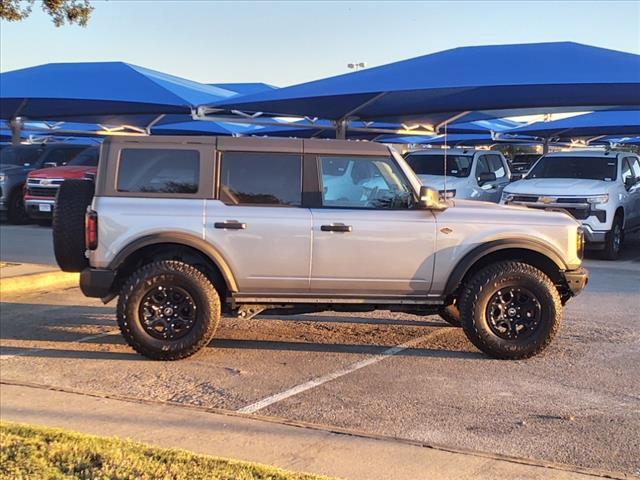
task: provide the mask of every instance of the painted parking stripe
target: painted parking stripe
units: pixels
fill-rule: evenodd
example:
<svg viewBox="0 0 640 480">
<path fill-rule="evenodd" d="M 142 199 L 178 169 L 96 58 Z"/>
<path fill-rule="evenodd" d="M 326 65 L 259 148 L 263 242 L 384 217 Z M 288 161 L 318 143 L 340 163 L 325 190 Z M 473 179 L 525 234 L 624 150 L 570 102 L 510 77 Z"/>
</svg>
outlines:
<svg viewBox="0 0 640 480">
<path fill-rule="evenodd" d="M 442 333 L 447 330 L 443 328 L 388 349 L 383 352 L 357 362 L 337 371 L 321 376 L 260 400 L 237 410 L 240 413 L 254 413 L 278 402 L 309 390 L 358 370 L 374 364 L 419 344 L 430 338 Z"/>
<path fill-rule="evenodd" d="M 68 343 L 72 344 L 85 342 L 96 339 L 116 334 L 121 330 L 117 329 L 102 333 L 83 337 L 77 340 Z M 0 359 L 9 359 L 43 351 L 47 350 L 47 348 L 32 348 L 13 354 L 0 354 Z M 3 347 L 6 348 L 17 348 L 15 347 Z"/>
</svg>

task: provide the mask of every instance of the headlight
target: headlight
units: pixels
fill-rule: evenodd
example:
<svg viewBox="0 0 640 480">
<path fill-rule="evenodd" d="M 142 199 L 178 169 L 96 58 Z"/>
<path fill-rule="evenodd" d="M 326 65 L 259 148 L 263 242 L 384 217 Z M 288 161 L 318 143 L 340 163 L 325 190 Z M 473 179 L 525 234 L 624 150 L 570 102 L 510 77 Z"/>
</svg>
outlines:
<svg viewBox="0 0 640 480">
<path fill-rule="evenodd" d="M 6 175 L 4 174 L 0 174 L 0 183 L 3 183 L 5 181 L 6 177 Z"/>
<path fill-rule="evenodd" d="M 577 229 L 576 236 L 576 252 L 577 256 L 579 259 L 583 259 L 584 255 L 584 232 L 582 227 L 578 227 Z"/>
<path fill-rule="evenodd" d="M 453 198 L 456 196 L 456 191 L 455 189 L 451 190 L 447 189 L 446 192 L 446 198 L 445 197 L 445 190 L 439 190 L 439 194 L 442 199 L 452 199 Z"/>
<path fill-rule="evenodd" d="M 602 204 L 607 203 L 609 199 L 609 195 L 607 194 L 601 194 L 603 195 L 598 195 L 587 197 L 587 202 L 591 204 Z"/>
<path fill-rule="evenodd" d="M 501 197 L 501 203 L 508 203 L 514 200 L 514 195 L 503 191 Z"/>
</svg>

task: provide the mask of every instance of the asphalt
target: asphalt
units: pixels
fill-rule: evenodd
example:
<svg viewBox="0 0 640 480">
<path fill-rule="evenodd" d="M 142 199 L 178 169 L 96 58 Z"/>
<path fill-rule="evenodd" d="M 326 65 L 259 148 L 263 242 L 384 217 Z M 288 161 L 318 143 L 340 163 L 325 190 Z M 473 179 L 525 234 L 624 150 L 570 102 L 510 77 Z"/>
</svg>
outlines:
<svg viewBox="0 0 640 480">
<path fill-rule="evenodd" d="M 8 382 L 43 385 L 80 392 L 235 412 L 246 411 L 271 418 L 409 440 L 430 445 L 503 455 L 627 475 L 640 474 L 640 316 L 640 244 L 632 242 L 620 261 L 586 260 L 592 278 L 585 292 L 568 303 L 559 335 L 544 355 L 521 362 L 491 360 L 476 351 L 459 329 L 450 328 L 436 317 L 418 317 L 381 311 L 369 314 L 314 314 L 291 317 L 260 316 L 252 320 L 224 318 L 214 341 L 201 355 L 178 362 L 164 363 L 145 360 L 127 348 L 116 328 L 113 306 L 83 297 L 77 289 L 2 298 L 0 325 L 1 379 Z"/>
<path fill-rule="evenodd" d="M 0 259 L 5 262 L 29 263 L 47 265 L 56 265 L 53 249 L 51 231 L 51 227 L 35 225 L 12 225 L 2 222 L 0 225 Z"/>
</svg>

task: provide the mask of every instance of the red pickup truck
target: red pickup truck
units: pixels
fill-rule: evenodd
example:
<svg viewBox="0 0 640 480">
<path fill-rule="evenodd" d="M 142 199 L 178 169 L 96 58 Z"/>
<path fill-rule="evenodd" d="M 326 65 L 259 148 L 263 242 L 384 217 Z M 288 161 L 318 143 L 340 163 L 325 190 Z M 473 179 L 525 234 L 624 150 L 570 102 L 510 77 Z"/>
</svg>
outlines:
<svg viewBox="0 0 640 480">
<path fill-rule="evenodd" d="M 64 166 L 34 170 L 28 174 L 24 196 L 26 211 L 29 218 L 38 221 L 46 221 L 51 220 L 55 206 L 56 194 L 60 185 L 67 179 L 95 178 L 98 162 L 99 147 L 95 146 L 82 151 L 72 160 Z"/>
</svg>

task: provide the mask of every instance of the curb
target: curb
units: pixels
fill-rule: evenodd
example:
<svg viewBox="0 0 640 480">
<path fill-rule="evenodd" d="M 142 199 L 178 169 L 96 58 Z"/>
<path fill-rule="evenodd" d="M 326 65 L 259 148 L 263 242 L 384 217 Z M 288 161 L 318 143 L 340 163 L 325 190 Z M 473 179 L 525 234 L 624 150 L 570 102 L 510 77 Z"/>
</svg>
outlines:
<svg viewBox="0 0 640 480">
<path fill-rule="evenodd" d="M 35 291 L 49 289 L 53 287 L 58 288 L 63 288 L 77 286 L 79 282 L 79 273 L 70 273 L 59 271 L 46 272 L 9 277 L 0 280 L 0 295 L 20 293 L 29 293 Z"/>
</svg>

